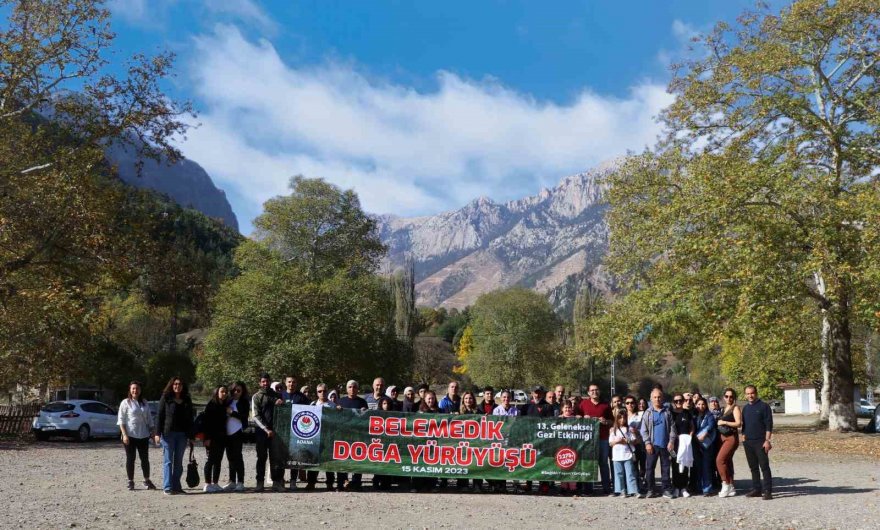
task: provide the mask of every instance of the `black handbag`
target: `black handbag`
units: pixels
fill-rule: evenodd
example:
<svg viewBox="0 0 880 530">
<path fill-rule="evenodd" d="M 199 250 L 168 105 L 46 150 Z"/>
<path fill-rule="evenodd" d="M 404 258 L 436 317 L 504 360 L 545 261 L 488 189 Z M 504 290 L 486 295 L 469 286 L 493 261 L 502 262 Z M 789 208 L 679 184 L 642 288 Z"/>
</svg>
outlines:
<svg viewBox="0 0 880 530">
<path fill-rule="evenodd" d="M 733 428 L 727 425 L 720 425 L 717 427 L 719 434 L 726 436 L 728 436 L 735 433 Z"/>
<path fill-rule="evenodd" d="M 186 483 L 190 488 L 194 488 L 198 486 L 200 482 L 200 477 L 198 464 L 193 455 L 193 446 L 190 444 L 189 453 L 189 461 L 186 474 Z"/>
</svg>

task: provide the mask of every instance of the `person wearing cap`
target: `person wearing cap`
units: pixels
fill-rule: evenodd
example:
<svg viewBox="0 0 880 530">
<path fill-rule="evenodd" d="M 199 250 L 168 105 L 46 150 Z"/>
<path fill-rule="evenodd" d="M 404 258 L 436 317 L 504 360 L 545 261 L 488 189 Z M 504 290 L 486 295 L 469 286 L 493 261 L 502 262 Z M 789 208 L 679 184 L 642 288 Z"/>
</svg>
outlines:
<svg viewBox="0 0 880 530">
<path fill-rule="evenodd" d="M 359 385 L 357 381 L 353 380 L 349 380 L 346 384 L 346 391 L 347 395 L 339 398 L 339 408 L 359 411 L 365 411 L 369 409 L 368 404 L 363 398 L 358 395 Z M 337 483 L 339 491 L 360 491 L 362 486 L 362 473 L 357 473 L 353 474 L 351 482 L 348 481 L 348 473 L 341 472 L 337 474 Z"/>
<path fill-rule="evenodd" d="M 545 399 L 546 391 L 543 386 L 538 385 L 533 388 L 531 400 L 524 406 L 523 416 L 540 417 L 553 417 L 553 408 L 549 405 Z M 539 484 L 539 494 L 548 494 L 550 491 L 550 481 L 541 481 Z M 526 481 L 525 489 L 526 493 L 532 490 L 532 481 Z"/>
</svg>

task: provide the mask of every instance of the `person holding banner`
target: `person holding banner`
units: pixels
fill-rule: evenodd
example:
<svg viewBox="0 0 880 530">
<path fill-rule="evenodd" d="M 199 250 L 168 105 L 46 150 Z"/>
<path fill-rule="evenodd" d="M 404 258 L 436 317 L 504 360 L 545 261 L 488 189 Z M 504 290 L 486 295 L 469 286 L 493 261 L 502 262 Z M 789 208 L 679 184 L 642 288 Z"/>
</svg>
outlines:
<svg viewBox="0 0 880 530">
<path fill-rule="evenodd" d="M 421 414 L 433 414 L 442 413 L 438 405 L 435 391 L 427 390 L 424 394 L 423 398 L 420 403 L 418 412 Z M 422 492 L 430 489 L 432 493 L 440 492 L 437 483 L 437 479 L 432 477 L 413 477 L 411 493 Z"/>
<path fill-rule="evenodd" d="M 541 417 L 553 417 L 553 409 L 545 400 L 546 391 L 543 386 L 539 385 L 533 388 L 532 395 L 532 400 L 524 406 L 522 415 L 526 416 Z M 549 494 L 550 490 L 550 482 L 545 481 L 541 481 L 539 485 L 539 493 L 543 495 Z M 525 492 L 530 492 L 532 489 L 532 481 L 530 480 L 525 483 Z"/>
<path fill-rule="evenodd" d="M 349 380 L 346 385 L 346 389 L 347 395 L 339 399 L 339 407 L 343 409 L 357 410 L 362 411 L 368 410 L 369 406 L 366 400 L 358 395 L 359 385 L 357 381 L 353 380 Z M 356 473 L 352 475 L 352 479 L 349 483 L 348 473 L 339 472 L 337 476 L 338 491 L 360 491 L 362 487 L 362 474 Z M 382 384 L 384 387 L 384 380 L 382 380 Z M 376 379 L 381 381 L 381 378 Z"/>
<path fill-rule="evenodd" d="M 283 480 L 284 468 L 276 461 L 273 453 L 270 449 L 271 441 L 275 434 L 273 430 L 274 406 L 283 404 L 281 396 L 270 387 L 271 378 L 267 372 L 260 375 L 259 384 L 260 388 L 252 397 L 251 407 L 254 415 L 257 460 L 256 467 L 256 492 L 264 492 L 266 462 L 268 457 L 273 491 L 281 492 L 283 488 Z"/>
<path fill-rule="evenodd" d="M 296 379 L 292 374 L 285 377 L 285 389 L 281 393 L 281 398 L 285 405 L 308 405 L 310 401 L 303 389 L 308 389 L 308 385 L 298 389 Z M 297 480 L 300 469 L 295 468 L 290 470 L 289 490 L 292 492 L 297 490 Z M 282 468 L 282 479 L 284 473 Z"/>
<path fill-rule="evenodd" d="M 313 406 L 317 406 L 329 408 L 336 408 L 335 404 L 329 399 L 328 387 L 325 383 L 321 383 L 316 386 L 316 393 L 317 399 L 310 404 Z M 314 490 L 318 477 L 318 471 L 307 471 L 307 484 L 305 489 L 309 491 Z M 334 488 L 335 472 L 325 472 L 326 482 L 326 489 L 331 492 Z"/>
<path fill-rule="evenodd" d="M 600 424 L 599 455 L 598 465 L 600 474 L 603 492 L 607 495 L 611 494 L 611 484 L 609 466 L 610 447 L 608 441 L 610 429 L 613 420 L 611 410 L 609 404 L 601 400 L 600 387 L 595 384 L 590 384 L 588 388 L 589 399 L 583 400 L 580 404 L 580 410 L 583 417 L 588 419 L 593 418 L 598 419 Z M 592 483 L 587 483 L 586 492 L 591 494 L 592 490 Z"/>
</svg>

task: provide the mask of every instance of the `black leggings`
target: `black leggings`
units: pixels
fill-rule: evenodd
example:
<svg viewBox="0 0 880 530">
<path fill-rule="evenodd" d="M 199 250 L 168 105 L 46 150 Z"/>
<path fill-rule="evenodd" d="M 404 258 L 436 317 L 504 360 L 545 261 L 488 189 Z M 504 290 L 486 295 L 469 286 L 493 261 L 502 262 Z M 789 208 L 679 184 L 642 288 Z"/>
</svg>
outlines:
<svg viewBox="0 0 880 530">
<path fill-rule="evenodd" d="M 148 448 L 149 438 L 137 438 L 129 437 L 129 443 L 124 445 L 126 456 L 126 470 L 129 482 L 134 480 L 134 468 L 136 455 L 139 455 L 143 475 L 144 479 L 149 479 L 150 475 L 150 470 Z"/>
<path fill-rule="evenodd" d="M 226 436 L 214 438 L 210 440 L 210 447 L 207 449 L 208 457 L 204 467 L 204 475 L 206 483 L 212 483 L 216 484 L 219 480 L 222 460 L 224 454 L 226 443 Z"/>
<path fill-rule="evenodd" d="M 241 430 L 240 430 L 226 438 L 226 453 L 229 470 L 229 482 L 244 482 L 244 464 L 242 450 L 243 440 L 244 436 Z"/>
</svg>

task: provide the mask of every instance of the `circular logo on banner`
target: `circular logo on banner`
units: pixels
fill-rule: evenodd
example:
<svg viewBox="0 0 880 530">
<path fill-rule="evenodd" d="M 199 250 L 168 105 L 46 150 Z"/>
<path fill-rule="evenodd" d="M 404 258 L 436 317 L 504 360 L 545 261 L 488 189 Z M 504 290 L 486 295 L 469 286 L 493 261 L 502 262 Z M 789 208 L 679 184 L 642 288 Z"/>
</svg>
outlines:
<svg viewBox="0 0 880 530">
<path fill-rule="evenodd" d="M 558 450 L 555 455 L 556 464 L 561 469 L 566 471 L 572 469 L 576 464 L 578 459 L 577 454 L 574 450 L 568 447 L 563 447 Z"/>
<path fill-rule="evenodd" d="M 301 411 L 294 415 L 291 421 L 291 429 L 297 436 L 303 439 L 309 439 L 317 435 L 320 429 L 320 420 L 317 415 L 310 411 Z"/>
</svg>

